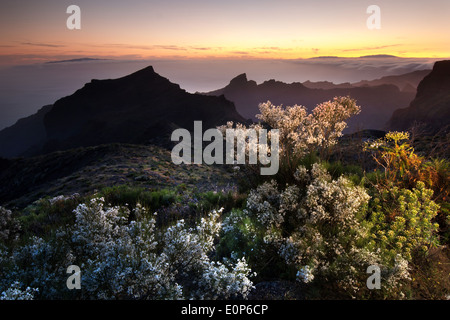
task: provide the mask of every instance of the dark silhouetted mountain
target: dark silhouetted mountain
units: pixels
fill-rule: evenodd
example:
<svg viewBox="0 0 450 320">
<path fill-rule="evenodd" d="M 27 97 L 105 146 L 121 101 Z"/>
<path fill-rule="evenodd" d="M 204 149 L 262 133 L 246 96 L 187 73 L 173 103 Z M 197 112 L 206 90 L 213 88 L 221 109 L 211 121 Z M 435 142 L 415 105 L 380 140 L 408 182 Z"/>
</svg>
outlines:
<svg viewBox="0 0 450 320">
<path fill-rule="evenodd" d="M 418 85 L 423 78 L 431 72 L 431 70 L 427 69 L 425 70 L 421 70 L 415 71 L 408 73 L 399 75 L 387 76 L 378 79 L 367 81 L 369 80 L 364 80 L 356 83 L 352 83 L 353 86 L 373 86 L 389 84 L 396 85 L 401 91 L 408 92 L 415 92 Z"/>
<path fill-rule="evenodd" d="M 432 131 L 436 131 L 445 126 L 450 125 L 450 59 L 443 61 L 439 61 L 435 63 L 433 69 L 419 84 L 417 88 L 417 93 L 414 99 L 407 108 L 396 110 L 393 114 L 388 127 L 393 130 L 407 130 L 416 123 L 421 123 L 426 125 Z"/>
<path fill-rule="evenodd" d="M 193 129 L 194 120 L 202 120 L 204 128 L 212 128 L 230 121 L 246 121 L 236 110 L 234 104 L 223 97 L 207 96 L 189 93 L 155 72 L 151 66 L 129 75 L 118 79 L 93 80 L 71 95 L 60 99 L 31 117 L 18 121 L 16 125 L 0 131 L 0 156 L 7 157 L 36 154 L 79 147 L 93 146 L 108 143 L 128 143 L 143 144 L 151 142 L 161 144 L 170 143 L 170 134 L 176 128 Z"/>
<path fill-rule="evenodd" d="M 394 85 L 387 84 L 375 86 L 353 87 L 337 87 L 328 84 L 329 89 L 321 89 L 309 88 L 303 84 L 296 82 L 288 84 L 279 81 L 269 80 L 257 85 L 255 81 L 247 80 L 246 74 L 242 74 L 232 80 L 226 87 L 205 94 L 214 95 L 223 95 L 229 100 L 235 103 L 237 111 L 246 118 L 256 120 L 255 115 L 260 112 L 258 107 L 260 103 L 270 100 L 273 104 L 286 106 L 298 104 L 307 107 L 310 111 L 318 104 L 325 101 L 331 100 L 336 96 L 350 96 L 355 99 L 362 109 L 361 113 L 348 121 L 349 129 L 345 130 L 348 133 L 362 129 L 370 129 L 383 130 L 394 110 L 408 105 L 414 97 L 415 93 L 411 92 L 402 92 Z"/>
<path fill-rule="evenodd" d="M 386 76 L 378 79 L 372 80 L 363 80 L 358 82 L 352 83 L 347 82 L 338 84 L 334 84 L 333 82 L 325 81 L 312 82 L 308 80 L 302 83 L 304 85 L 309 88 L 314 89 L 327 89 L 348 88 L 368 86 L 393 85 L 397 86 L 401 92 L 405 92 L 416 93 L 416 89 L 421 80 L 432 71 L 429 69 L 425 70 L 420 70 L 398 75 Z"/>
</svg>

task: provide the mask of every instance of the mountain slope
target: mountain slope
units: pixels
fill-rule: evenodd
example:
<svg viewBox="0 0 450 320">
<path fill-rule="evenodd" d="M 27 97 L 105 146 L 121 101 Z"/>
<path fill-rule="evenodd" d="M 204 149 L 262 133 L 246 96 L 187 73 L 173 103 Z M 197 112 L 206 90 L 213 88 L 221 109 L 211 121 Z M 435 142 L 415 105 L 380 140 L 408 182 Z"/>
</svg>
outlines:
<svg viewBox="0 0 450 320">
<path fill-rule="evenodd" d="M 0 160 L 0 205 L 7 207 L 25 207 L 40 198 L 48 196 L 69 195 L 76 193 L 81 195 L 92 194 L 105 187 L 122 186 L 144 187 L 148 189 L 173 188 L 183 183 L 189 190 L 206 191 L 211 190 L 211 186 L 216 186 L 219 190 L 229 188 L 234 184 L 233 179 L 225 166 L 203 165 L 176 165 L 172 162 L 170 150 L 153 145 L 136 145 L 115 143 L 83 148 L 78 148 L 25 158 L 16 159 Z"/>
<path fill-rule="evenodd" d="M 39 139 L 20 139 L 15 141 L 21 146 L 14 149 L 6 143 L 8 134 L 5 130 L 0 132 L 0 156 L 7 157 L 12 157 L 26 154 L 31 155 L 79 147 L 93 146 L 108 143 L 133 143 L 144 144 L 150 142 L 164 144 L 170 143 L 170 133 L 176 128 L 185 128 L 191 131 L 195 120 L 202 120 L 204 128 L 211 128 L 229 121 L 246 121 L 237 112 L 232 102 L 227 100 L 223 97 L 206 96 L 189 93 L 167 79 L 157 74 L 152 67 L 147 67 L 132 74 L 118 79 L 109 80 L 93 80 L 71 95 L 58 100 L 44 112 L 31 116 L 34 126 L 44 130 L 44 133 L 40 132 Z M 24 120 L 8 130 L 12 132 L 34 132 L 39 130 L 28 127 Z"/>
<path fill-rule="evenodd" d="M 389 122 L 390 129 L 395 130 L 407 130 L 417 122 L 425 124 L 432 131 L 436 131 L 445 126 L 449 125 L 450 121 L 450 60 L 436 62 L 432 71 L 418 84 L 417 93 L 414 99 L 407 108 L 396 110 L 393 114 Z"/>
</svg>

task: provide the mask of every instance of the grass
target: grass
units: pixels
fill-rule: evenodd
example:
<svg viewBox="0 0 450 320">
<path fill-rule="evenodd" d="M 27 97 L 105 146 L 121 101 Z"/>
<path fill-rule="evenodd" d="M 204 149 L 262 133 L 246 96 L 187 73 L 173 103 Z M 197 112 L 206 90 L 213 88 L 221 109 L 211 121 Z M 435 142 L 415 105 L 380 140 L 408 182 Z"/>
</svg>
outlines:
<svg viewBox="0 0 450 320">
<path fill-rule="evenodd" d="M 150 190 L 143 187 L 124 185 L 118 185 L 120 186 L 107 187 L 101 190 L 97 195 L 105 198 L 105 202 L 114 206 L 127 206 L 133 209 L 138 202 L 143 206 L 152 211 L 154 211 L 164 206 L 168 206 L 174 203 L 178 198 L 176 191 L 171 189 Z"/>
</svg>

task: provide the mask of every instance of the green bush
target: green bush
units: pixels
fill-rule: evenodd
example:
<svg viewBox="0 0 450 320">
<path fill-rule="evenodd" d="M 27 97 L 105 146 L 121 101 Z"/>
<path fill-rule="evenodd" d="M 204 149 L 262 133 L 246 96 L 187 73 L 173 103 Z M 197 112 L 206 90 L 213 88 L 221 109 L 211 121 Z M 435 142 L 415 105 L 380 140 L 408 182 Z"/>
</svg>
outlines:
<svg viewBox="0 0 450 320">
<path fill-rule="evenodd" d="M 206 212 L 210 211 L 214 209 L 224 208 L 225 211 L 229 211 L 234 208 L 238 209 L 243 207 L 245 203 L 246 196 L 245 194 L 237 193 L 230 191 L 226 192 L 222 191 L 208 191 L 206 192 L 196 193 L 191 197 L 196 200 L 190 202 L 191 207 L 196 210 L 200 212 Z"/>
<path fill-rule="evenodd" d="M 256 280 L 262 281 L 268 279 L 292 279 L 295 275 L 295 268 L 286 265 L 284 261 L 273 248 L 266 245 L 264 241 L 264 237 L 265 233 L 255 218 L 250 215 L 247 210 L 235 209 L 223 217 L 222 228 L 216 253 L 219 258 L 231 256 L 235 258 L 245 258 L 257 276 Z"/>
<path fill-rule="evenodd" d="M 32 204 L 23 209 L 18 218 L 24 234 L 23 238 L 26 239 L 32 236 L 39 236 L 44 237 L 57 228 L 74 222 L 74 216 L 73 211 L 79 203 L 81 203 L 85 199 L 77 194 L 70 196 L 59 196 L 51 198 L 49 197 L 42 198 L 36 201 Z"/>
<path fill-rule="evenodd" d="M 125 185 L 119 185 L 121 186 L 108 187 L 100 191 L 99 195 L 103 197 L 108 204 L 135 207 L 137 203 L 139 203 L 146 208 L 152 211 L 154 211 L 164 206 L 168 206 L 178 200 L 176 191 L 168 189 L 155 190 L 151 190 L 141 187 L 133 187 Z"/>
<path fill-rule="evenodd" d="M 418 182 L 417 187 L 411 190 L 394 187 L 390 189 L 382 189 L 379 194 L 373 201 L 371 214 L 369 219 L 373 224 L 371 231 L 372 237 L 383 250 L 392 260 L 398 253 L 410 262 L 414 253 L 426 253 L 430 247 L 439 245 L 439 239 L 437 234 L 439 225 L 433 221 L 437 214 L 439 207 L 432 199 L 433 191 L 425 188 L 424 182 Z"/>
</svg>

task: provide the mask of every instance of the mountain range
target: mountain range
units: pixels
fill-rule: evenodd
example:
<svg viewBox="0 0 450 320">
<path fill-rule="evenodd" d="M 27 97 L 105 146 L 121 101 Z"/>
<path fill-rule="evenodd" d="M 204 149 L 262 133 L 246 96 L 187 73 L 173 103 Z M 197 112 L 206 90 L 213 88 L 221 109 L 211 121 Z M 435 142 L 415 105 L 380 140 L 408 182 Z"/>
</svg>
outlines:
<svg viewBox="0 0 450 320">
<path fill-rule="evenodd" d="M 0 131 L 0 157 L 9 158 L 33 156 L 62 150 L 116 143 L 170 145 L 170 133 L 177 128 L 185 128 L 192 131 L 194 120 L 202 120 L 204 128 L 212 128 L 230 121 L 245 123 L 254 120 L 260 103 L 270 100 L 274 104 L 290 105 L 301 104 L 310 110 L 318 104 L 338 96 L 350 95 L 362 109 L 361 113 L 348 121 L 347 134 L 364 129 L 389 130 L 405 130 L 415 121 L 423 121 L 434 127 L 448 125 L 450 114 L 450 61 L 435 62 L 433 71 L 426 70 L 355 83 L 334 84 L 326 81 L 321 82 L 285 83 L 271 79 L 260 84 L 248 79 L 245 73 L 238 75 L 224 88 L 205 93 L 189 93 L 155 72 L 151 66 L 117 79 L 93 80 L 72 94 L 43 107 L 33 115 L 21 119 L 11 126 Z"/>
<path fill-rule="evenodd" d="M 427 75 L 432 71 L 425 68 L 425 70 L 419 70 L 399 75 L 387 76 L 382 77 L 378 79 L 372 80 L 364 80 L 357 82 L 352 83 L 348 82 L 336 84 L 332 82 L 326 81 L 322 81 L 314 82 L 308 81 L 302 82 L 303 85 L 311 89 L 331 89 L 344 88 L 342 89 L 357 87 L 370 87 L 389 84 L 397 86 L 400 91 L 405 92 L 416 92 L 417 87 L 420 81 Z"/>
<path fill-rule="evenodd" d="M 223 96 L 234 103 L 238 112 L 248 119 L 257 120 L 255 115 L 259 113 L 259 103 L 269 101 L 276 105 L 292 106 L 296 104 L 305 106 L 310 111 L 318 104 L 325 101 L 331 100 L 336 96 L 352 96 L 361 107 L 361 113 L 348 121 L 348 128 L 345 132 L 349 133 L 363 129 L 384 130 L 393 112 L 398 109 L 408 106 L 415 96 L 415 87 L 417 81 L 411 73 L 393 78 L 383 78 L 376 81 L 363 82 L 355 84 L 345 83 L 336 85 L 330 82 L 322 82 L 286 83 L 278 81 L 272 79 L 259 84 L 252 80 L 247 80 L 247 75 L 243 73 L 232 79 L 228 85 L 220 89 L 205 93 L 206 95 Z M 409 85 L 412 89 L 402 91 L 397 84 Z M 420 72 L 424 74 L 430 70 Z M 415 81 L 408 81 L 411 77 Z"/>
</svg>

